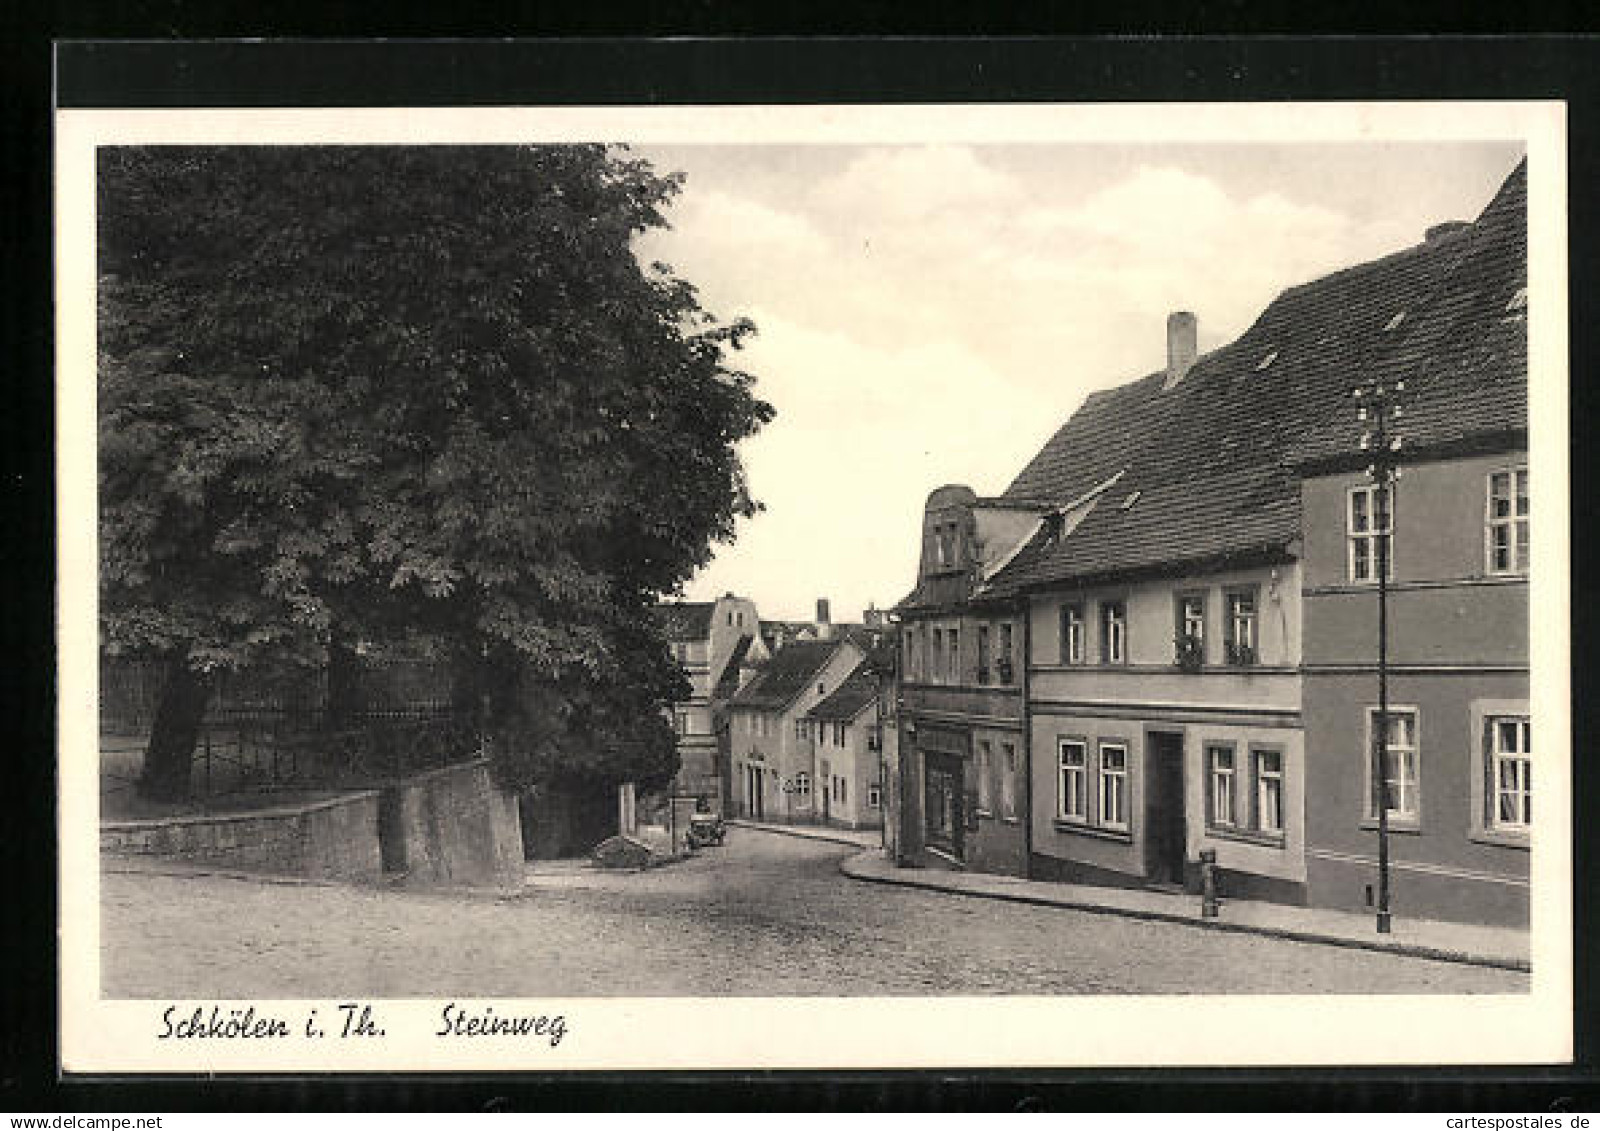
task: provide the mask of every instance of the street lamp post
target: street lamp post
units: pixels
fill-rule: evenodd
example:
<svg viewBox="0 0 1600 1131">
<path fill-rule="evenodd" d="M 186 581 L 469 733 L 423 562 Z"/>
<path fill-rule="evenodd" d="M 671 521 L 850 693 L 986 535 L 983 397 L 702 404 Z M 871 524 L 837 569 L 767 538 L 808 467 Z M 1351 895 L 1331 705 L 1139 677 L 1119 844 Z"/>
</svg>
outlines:
<svg viewBox="0 0 1600 1131">
<path fill-rule="evenodd" d="M 1375 546 L 1374 562 L 1377 578 L 1377 657 L 1378 713 L 1370 761 L 1377 821 L 1378 863 L 1377 934 L 1391 933 L 1389 838 L 1390 788 L 1390 764 L 1388 680 L 1388 580 L 1392 532 L 1394 527 L 1396 483 L 1401 476 L 1398 457 L 1403 445 L 1396 423 L 1402 416 L 1399 398 L 1406 388 L 1403 379 L 1386 383 L 1380 378 L 1354 388 L 1358 420 L 1362 426 L 1360 445 L 1373 458 L 1365 472 L 1376 487 L 1368 517 L 1368 529 L 1372 532 Z"/>
</svg>

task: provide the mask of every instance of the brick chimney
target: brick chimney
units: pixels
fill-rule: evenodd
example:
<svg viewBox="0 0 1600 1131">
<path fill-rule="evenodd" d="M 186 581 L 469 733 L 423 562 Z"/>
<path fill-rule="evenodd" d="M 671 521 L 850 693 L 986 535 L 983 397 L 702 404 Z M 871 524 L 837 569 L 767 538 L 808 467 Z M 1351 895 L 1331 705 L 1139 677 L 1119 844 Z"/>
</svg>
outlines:
<svg viewBox="0 0 1600 1131">
<path fill-rule="evenodd" d="M 1197 321 L 1194 313 L 1187 311 L 1176 311 L 1169 314 L 1167 321 L 1167 362 L 1163 390 L 1169 390 L 1179 383 L 1197 360 Z"/>
<path fill-rule="evenodd" d="M 830 615 L 830 601 L 826 598 L 818 598 L 816 602 L 816 615 L 815 620 L 818 639 L 826 640 L 832 638 L 832 627 Z"/>
</svg>

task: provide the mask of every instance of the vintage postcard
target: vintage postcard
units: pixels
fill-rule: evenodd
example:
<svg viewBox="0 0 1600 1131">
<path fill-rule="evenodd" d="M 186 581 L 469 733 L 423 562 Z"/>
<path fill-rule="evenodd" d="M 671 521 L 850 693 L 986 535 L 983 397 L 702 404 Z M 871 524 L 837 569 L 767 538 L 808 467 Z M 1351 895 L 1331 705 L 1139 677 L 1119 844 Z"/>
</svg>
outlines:
<svg viewBox="0 0 1600 1131">
<path fill-rule="evenodd" d="M 58 111 L 57 122 L 61 1047 L 66 1072 L 1177 1066 L 1562 1063 L 1572 1058 L 1565 117 L 1561 103 L 1381 103 Z"/>
</svg>

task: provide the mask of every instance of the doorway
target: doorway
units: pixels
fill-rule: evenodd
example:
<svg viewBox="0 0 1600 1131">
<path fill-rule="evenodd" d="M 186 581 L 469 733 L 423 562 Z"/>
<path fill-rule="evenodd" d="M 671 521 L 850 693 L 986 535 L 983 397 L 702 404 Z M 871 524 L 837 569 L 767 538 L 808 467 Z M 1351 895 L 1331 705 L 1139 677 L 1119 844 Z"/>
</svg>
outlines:
<svg viewBox="0 0 1600 1131">
<path fill-rule="evenodd" d="M 761 820 L 765 818 L 765 771 L 763 767 L 747 763 L 746 770 L 747 812 L 752 819 Z"/>
<path fill-rule="evenodd" d="M 1148 732 L 1146 745 L 1145 786 L 1146 838 L 1145 842 L 1146 876 L 1152 882 L 1165 885 L 1182 885 L 1185 877 L 1186 851 L 1186 827 L 1184 773 L 1184 738 L 1181 732 Z"/>
<path fill-rule="evenodd" d="M 959 860 L 964 859 L 963 827 L 963 772 L 961 759 L 950 754 L 925 753 L 925 840 L 930 847 L 942 850 Z"/>
</svg>

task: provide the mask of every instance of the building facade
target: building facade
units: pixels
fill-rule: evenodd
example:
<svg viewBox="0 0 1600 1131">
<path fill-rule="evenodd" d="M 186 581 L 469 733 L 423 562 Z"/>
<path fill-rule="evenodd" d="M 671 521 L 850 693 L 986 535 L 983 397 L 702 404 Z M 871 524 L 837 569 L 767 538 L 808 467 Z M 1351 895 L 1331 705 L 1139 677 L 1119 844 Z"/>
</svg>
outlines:
<svg viewBox="0 0 1600 1131">
<path fill-rule="evenodd" d="M 734 815 L 756 820 L 811 824 L 823 821 L 832 810 L 825 784 L 818 784 L 819 765 L 808 716 L 812 709 L 835 692 L 866 659 L 866 650 L 847 634 L 821 640 L 803 640 L 786 644 L 771 656 L 756 676 L 732 698 L 728 709 Z"/>
<path fill-rule="evenodd" d="M 800 720 L 802 741 L 809 741 L 812 749 L 814 810 L 820 823 L 855 829 L 882 827 L 884 817 L 884 733 L 888 729 L 882 708 L 884 697 L 881 692 L 893 677 L 884 665 L 881 649 L 860 662 L 834 691 L 815 704 Z"/>
<path fill-rule="evenodd" d="M 1025 503 L 980 499 L 966 486 L 945 486 L 934 491 L 926 501 L 916 589 L 900 604 L 900 858 L 927 866 L 968 868 L 1021 876 L 1027 873 L 1027 784 L 1024 709 L 1026 606 L 1017 598 L 984 599 L 984 579 L 1037 528 L 1043 508 Z"/>
<path fill-rule="evenodd" d="M 760 662 L 767 654 L 760 635 L 760 621 L 753 601 L 728 593 L 713 602 L 673 603 L 658 607 L 673 653 L 690 681 L 690 696 L 669 708 L 681 763 L 672 787 L 672 793 L 725 801 L 729 774 L 726 752 L 719 747 L 720 716 L 728 686 L 725 677 L 731 665 L 735 672 Z"/>
<path fill-rule="evenodd" d="M 1313 902 L 1358 910 L 1375 905 L 1378 773 L 1387 780 L 1391 906 L 1393 914 L 1521 925 L 1529 919 L 1529 855 L 1535 820 L 1529 658 L 1532 489 L 1528 467 L 1524 172 L 1518 170 L 1475 225 L 1450 237 L 1457 251 L 1450 275 L 1426 303 L 1394 308 L 1397 323 L 1372 369 L 1403 411 L 1392 423 L 1401 477 L 1386 490 L 1369 476 L 1354 410 L 1309 437 L 1295 453 L 1301 475 L 1305 584 L 1304 718 L 1310 762 L 1307 868 Z M 1389 724 L 1385 751 L 1378 751 L 1378 541 L 1387 560 L 1385 645 Z"/>
</svg>

